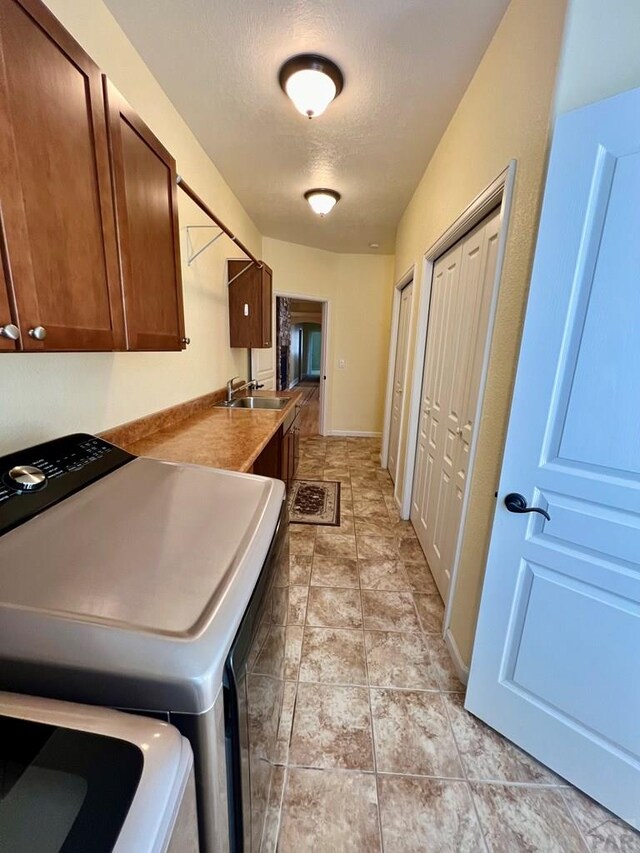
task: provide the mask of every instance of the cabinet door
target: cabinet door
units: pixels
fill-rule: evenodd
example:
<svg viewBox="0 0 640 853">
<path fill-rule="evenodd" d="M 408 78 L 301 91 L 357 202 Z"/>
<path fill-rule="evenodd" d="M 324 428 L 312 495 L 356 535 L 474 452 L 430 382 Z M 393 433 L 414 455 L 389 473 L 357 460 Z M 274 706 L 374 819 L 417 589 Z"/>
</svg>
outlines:
<svg viewBox="0 0 640 853">
<path fill-rule="evenodd" d="M 271 347 L 272 315 L 272 271 L 265 264 L 260 268 L 246 260 L 228 260 L 229 297 L 230 346 L 257 349 Z"/>
<path fill-rule="evenodd" d="M 100 71 L 39 0 L 0 0 L 0 200 L 5 226 L 8 255 L 20 321 L 24 350 L 108 350 L 124 348 L 124 333 L 104 109 Z M 28 332 L 40 326 L 47 340 L 36 340 Z"/>
<path fill-rule="evenodd" d="M 292 475 L 292 479 L 295 479 L 299 462 L 300 454 L 300 429 L 297 425 L 293 427 L 293 454 Z"/>
<path fill-rule="evenodd" d="M 288 491 L 291 479 L 290 469 L 291 447 L 291 432 L 287 431 L 282 435 L 281 449 L 281 453 L 280 457 L 281 461 L 281 470 L 280 477 L 285 483 Z"/>
<path fill-rule="evenodd" d="M 254 264 L 250 264 L 248 260 L 228 260 L 228 279 L 230 283 L 228 288 L 230 341 L 230 347 L 258 348 L 262 332 L 261 318 L 262 306 L 259 272 Z"/>
<path fill-rule="evenodd" d="M 269 348 L 272 344 L 271 340 L 272 324 L 272 272 L 270 268 L 263 264 L 261 272 L 261 341 L 260 348 Z"/>
<path fill-rule="evenodd" d="M 15 313 L 12 310 L 9 289 L 8 272 L 6 264 L 6 256 L 3 245 L 0 242 L 0 351 L 16 351 L 19 347 L 19 340 L 14 339 L 15 330 L 12 326 L 17 326 Z M 1 214 L 0 217 L 0 241 L 2 237 L 2 231 Z"/>
<path fill-rule="evenodd" d="M 135 113 L 112 84 L 104 77 L 105 98 L 107 107 L 111 161 L 116 207 L 121 282 L 124 296 L 125 327 L 128 350 L 180 350 L 185 346 L 177 202 L 176 166 L 173 158 Z"/>
</svg>

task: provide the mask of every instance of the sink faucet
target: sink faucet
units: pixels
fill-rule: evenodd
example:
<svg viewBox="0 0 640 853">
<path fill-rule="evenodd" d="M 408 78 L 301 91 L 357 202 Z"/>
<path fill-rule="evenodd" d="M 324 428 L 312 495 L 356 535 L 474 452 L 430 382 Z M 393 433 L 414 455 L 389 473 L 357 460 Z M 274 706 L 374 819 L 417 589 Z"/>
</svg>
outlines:
<svg viewBox="0 0 640 853">
<path fill-rule="evenodd" d="M 235 393 L 248 389 L 255 389 L 262 387 L 256 381 L 252 380 L 245 382 L 235 388 L 233 382 L 241 377 L 233 376 L 226 384 L 226 402 L 230 403 L 233 401 Z"/>
</svg>

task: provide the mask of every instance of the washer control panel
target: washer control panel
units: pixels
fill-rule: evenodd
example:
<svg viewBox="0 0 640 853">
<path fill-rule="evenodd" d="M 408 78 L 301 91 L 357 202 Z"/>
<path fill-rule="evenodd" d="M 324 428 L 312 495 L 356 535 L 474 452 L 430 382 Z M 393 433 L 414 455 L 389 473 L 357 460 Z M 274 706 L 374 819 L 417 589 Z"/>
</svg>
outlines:
<svg viewBox="0 0 640 853">
<path fill-rule="evenodd" d="M 95 436 L 84 434 L 74 434 L 0 457 L 0 535 L 26 521 L 43 510 L 76 492 L 134 459 L 133 455 Z"/>
</svg>

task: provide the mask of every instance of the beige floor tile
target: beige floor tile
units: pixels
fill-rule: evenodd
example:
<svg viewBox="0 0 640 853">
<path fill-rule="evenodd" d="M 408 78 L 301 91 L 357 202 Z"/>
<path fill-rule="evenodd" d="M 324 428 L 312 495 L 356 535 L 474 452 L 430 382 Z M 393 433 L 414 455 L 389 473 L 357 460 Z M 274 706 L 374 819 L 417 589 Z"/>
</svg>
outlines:
<svg viewBox="0 0 640 853">
<path fill-rule="evenodd" d="M 426 564 L 407 563 L 403 563 L 404 568 L 410 583 L 413 591 L 418 593 L 433 594 L 437 593 L 437 588 L 432 575 Z"/>
<path fill-rule="evenodd" d="M 566 788 L 562 790 L 562 795 L 576 823 L 587 843 L 592 853 L 640 853 L 640 833 L 594 801 L 574 788 Z"/>
<path fill-rule="evenodd" d="M 421 630 L 411 593 L 393 592 L 385 592 L 370 590 L 362 590 L 362 604 L 365 629 L 372 630 L 412 632 Z"/>
<path fill-rule="evenodd" d="M 313 559 L 313 566 L 311 578 L 311 586 L 342 587 L 355 588 L 359 587 L 359 577 L 356 559 L 328 557 L 316 554 Z"/>
<path fill-rule="evenodd" d="M 311 573 L 312 557 L 294 554 L 290 556 L 290 583 L 294 585 L 305 585 L 309 584 Z"/>
<path fill-rule="evenodd" d="M 382 831 L 385 853 L 463 853 L 477 853 L 484 850 L 482 835 L 475 812 L 467 784 L 463 782 L 419 778 L 384 776 L 379 777 L 379 797 Z"/>
<path fill-rule="evenodd" d="M 351 537 L 355 535 L 355 525 L 353 516 L 347 503 L 341 497 L 340 518 L 340 525 L 319 525 L 322 531 L 322 537 L 334 535 L 345 535 Z"/>
<path fill-rule="evenodd" d="M 304 634 L 299 680 L 305 682 L 334 683 L 348 685 L 367 685 L 366 673 L 363 636 L 360 630 L 325 628 L 318 628 L 306 626 Z"/>
<path fill-rule="evenodd" d="M 426 559 L 423 551 L 417 539 L 407 538 L 401 542 L 399 550 L 399 558 L 407 562 L 412 562 L 426 565 Z"/>
<path fill-rule="evenodd" d="M 462 778 L 462 771 L 442 697 L 438 692 L 427 692 L 371 689 L 371 697 L 374 738 L 378 772 L 385 772 L 424 775 L 451 778 Z"/>
<path fill-rule="evenodd" d="M 324 468 L 323 475 L 323 480 L 328 481 L 345 482 L 350 483 L 350 472 L 346 464 L 343 466 L 328 466 Z"/>
<path fill-rule="evenodd" d="M 282 705 L 280 719 L 278 728 L 274 759 L 277 764 L 286 764 L 288 760 L 288 755 L 297 689 L 297 682 L 285 682 L 283 692 Z"/>
<path fill-rule="evenodd" d="M 295 625 L 290 625 L 286 627 L 285 647 L 284 678 L 291 681 L 297 679 L 301 653 L 302 649 L 303 627 Z"/>
<path fill-rule="evenodd" d="M 431 657 L 438 681 L 441 690 L 462 693 L 466 692 L 466 686 L 460 680 L 457 674 L 450 654 L 443 639 L 439 635 L 433 634 L 427 635 Z"/>
<path fill-rule="evenodd" d="M 389 521 L 386 512 L 383 517 L 372 519 L 356 518 L 355 523 L 357 537 L 382 537 L 389 538 L 396 541 L 397 537 L 396 525 Z"/>
<path fill-rule="evenodd" d="M 313 538 L 308 536 L 294 535 L 289 535 L 289 549 L 290 555 L 311 556 L 313 555 L 315 542 L 315 533 Z"/>
<path fill-rule="evenodd" d="M 332 534 L 328 535 L 319 533 L 316 540 L 314 555 L 335 558 L 357 559 L 355 536 L 349 535 L 338 535 Z"/>
<path fill-rule="evenodd" d="M 414 600 L 422 628 L 427 633 L 441 634 L 444 614 L 444 605 L 438 592 L 431 594 L 414 593 Z"/>
<path fill-rule="evenodd" d="M 377 853 L 380 849 L 376 785 L 375 778 L 372 774 L 338 771 L 323 771 L 293 768 L 288 770 L 282 813 L 278 853 Z"/>
<path fill-rule="evenodd" d="M 378 499 L 358 499 L 356 487 L 354 485 L 353 490 L 354 497 L 353 502 L 354 515 L 358 518 L 378 518 L 384 516 L 386 508 L 381 495 Z"/>
<path fill-rule="evenodd" d="M 283 678 L 285 665 L 286 635 L 286 628 L 279 626 L 271 626 L 269 629 L 261 649 L 252 668 L 253 672 L 259 674 L 268 676 L 272 678 Z"/>
<path fill-rule="evenodd" d="M 306 586 L 291 586 L 288 591 L 288 613 L 287 620 L 289 625 L 303 625 L 305 621 L 309 588 Z"/>
<path fill-rule="evenodd" d="M 495 785 L 471 783 L 471 790 L 485 838 L 492 853 L 571 853 L 587 853 L 587 848 L 571 818 L 559 789 L 535 787 Z"/>
<path fill-rule="evenodd" d="M 449 693 L 444 698 L 458 748 L 467 777 L 471 780 L 515 782 L 536 784 L 564 784 L 562 780 L 547 768 L 540 764 L 509 741 L 487 726 L 464 709 L 464 695 Z"/>
<path fill-rule="evenodd" d="M 385 494 L 383 497 L 385 504 L 387 508 L 388 515 L 391 521 L 398 524 L 401 520 L 396 502 L 394 496 Z"/>
<path fill-rule="evenodd" d="M 422 689 L 438 689 L 439 685 L 436 668 L 433 664 L 429 653 L 427 639 L 420 633 L 406 633 L 365 631 L 365 643 L 369 682 L 371 686 Z"/>
<path fill-rule="evenodd" d="M 360 468 L 350 465 L 350 475 L 353 488 L 359 485 L 363 487 L 379 488 L 379 484 L 375 473 L 373 470 Z"/>
<path fill-rule="evenodd" d="M 319 462 L 319 464 L 311 465 L 302 465 L 297 469 L 296 476 L 296 480 L 306 480 L 311 481 L 322 480 L 324 471 L 324 466 L 323 462 Z"/>
<path fill-rule="evenodd" d="M 382 536 L 357 536 L 357 551 L 359 559 L 377 559 L 398 560 L 398 543 L 396 539 Z M 356 516 L 356 526 L 359 520 Z"/>
<path fill-rule="evenodd" d="M 360 586 L 364 589 L 375 589 L 385 591 L 410 592 L 411 587 L 403 565 L 394 560 L 366 559 L 359 560 L 357 565 L 360 578 Z"/>
<path fill-rule="evenodd" d="M 373 770 L 372 740 L 368 693 L 366 688 L 298 683 L 298 688 L 289 755 L 289 764 L 310 767 Z"/>
<path fill-rule="evenodd" d="M 352 487 L 354 499 L 360 501 L 370 501 L 372 500 L 378 503 L 383 503 L 381 490 L 379 486 L 357 484 Z"/>
<path fill-rule="evenodd" d="M 311 587 L 309 593 L 309 599 L 307 611 L 307 625 L 319 627 L 333 627 L 358 628 L 362 626 L 362 614 L 360 594 L 359 590 L 353 589 L 342 589 L 319 587 Z"/>
<path fill-rule="evenodd" d="M 259 848 L 260 853 L 275 853 L 277 847 L 277 843 L 280 821 L 285 778 L 285 767 L 274 767 L 273 769 L 261 844 Z"/>
</svg>

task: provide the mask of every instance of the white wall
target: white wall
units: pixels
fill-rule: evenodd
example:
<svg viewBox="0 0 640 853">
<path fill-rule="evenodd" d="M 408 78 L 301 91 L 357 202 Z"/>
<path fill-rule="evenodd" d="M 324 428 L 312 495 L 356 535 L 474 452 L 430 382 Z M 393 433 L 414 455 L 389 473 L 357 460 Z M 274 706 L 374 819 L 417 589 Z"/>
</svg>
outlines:
<svg viewBox="0 0 640 853">
<path fill-rule="evenodd" d="M 330 303 L 328 354 L 328 382 L 327 431 L 381 433 L 392 293 L 390 285 L 393 277 L 394 256 L 365 254 L 355 255 L 334 253 L 264 237 L 263 244 L 264 259 L 273 270 L 274 290 L 278 292 L 327 299 Z M 345 359 L 345 369 L 338 369 L 338 359 Z"/>
<path fill-rule="evenodd" d="M 229 349 L 225 258 L 237 256 L 237 249 L 224 237 L 188 268 L 186 264 L 185 225 L 208 223 L 203 214 L 179 191 L 186 333 L 193 342 L 184 353 L 4 354 L 0 359 L 0 453 L 79 429 L 95 432 L 221 387 L 229 376 L 247 374 L 247 351 Z M 47 5 L 110 78 L 176 158 L 179 172 L 256 255 L 261 253 L 261 235 L 115 21 L 101 0 L 47 0 Z"/>
<path fill-rule="evenodd" d="M 416 191 L 402 218 L 397 231 L 395 280 L 399 280 L 413 262 L 416 266 L 416 295 L 425 298 L 421 279 L 423 254 L 506 167 L 511 159 L 517 159 L 517 173 L 483 410 L 479 428 L 477 460 L 470 487 L 471 496 L 458 579 L 454 594 L 451 629 L 464 663 L 470 660 L 498 479 L 535 241 L 544 179 L 558 63 L 564 23 L 565 0 L 512 0 Z M 401 460 L 406 447 L 407 429 L 401 437 Z M 413 328 L 410 347 L 413 355 L 416 334 Z"/>
<path fill-rule="evenodd" d="M 557 112 L 564 112 L 619 93 L 628 89 L 640 86 L 640 0 L 572 0 L 569 6 L 562 63 L 558 83 Z"/>
</svg>

